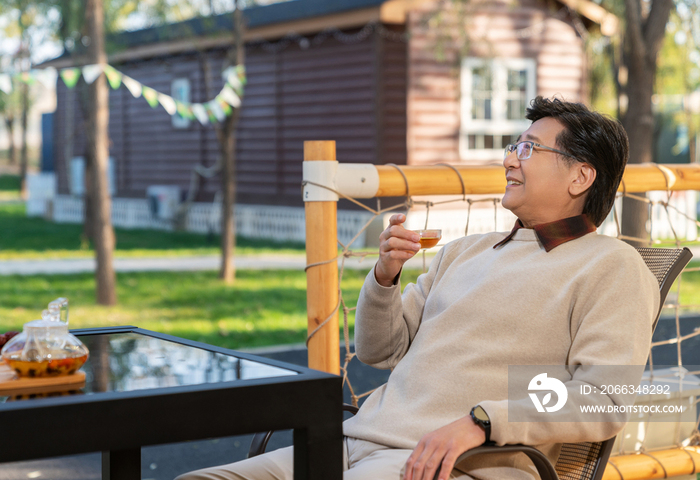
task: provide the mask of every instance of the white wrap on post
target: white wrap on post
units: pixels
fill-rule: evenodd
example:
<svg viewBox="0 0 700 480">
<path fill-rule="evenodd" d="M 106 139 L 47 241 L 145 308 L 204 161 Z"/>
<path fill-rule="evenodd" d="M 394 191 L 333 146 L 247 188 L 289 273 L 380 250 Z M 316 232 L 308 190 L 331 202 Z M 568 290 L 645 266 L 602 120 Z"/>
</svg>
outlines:
<svg viewBox="0 0 700 480">
<path fill-rule="evenodd" d="M 336 161 L 303 161 L 303 180 L 328 187 L 324 188 L 310 184 L 304 184 L 303 197 L 304 202 L 317 201 L 338 201 L 339 197 L 334 191 L 353 198 L 371 198 L 375 196 L 379 188 L 379 177 L 376 167 L 371 164 L 340 164 Z"/>
<path fill-rule="evenodd" d="M 336 161 L 303 161 L 303 182 L 307 181 L 326 186 L 336 191 L 335 184 L 335 178 L 339 163 Z M 334 191 L 311 184 L 304 184 L 303 189 L 303 202 L 338 201 L 338 196 Z"/>
</svg>

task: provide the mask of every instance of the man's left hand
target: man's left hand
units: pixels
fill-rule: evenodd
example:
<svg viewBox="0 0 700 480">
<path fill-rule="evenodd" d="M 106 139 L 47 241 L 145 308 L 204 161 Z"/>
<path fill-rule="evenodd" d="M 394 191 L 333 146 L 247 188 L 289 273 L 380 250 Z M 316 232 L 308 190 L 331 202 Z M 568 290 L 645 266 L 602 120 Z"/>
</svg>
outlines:
<svg viewBox="0 0 700 480">
<path fill-rule="evenodd" d="M 439 468 L 440 473 L 439 480 L 447 480 L 458 457 L 467 450 L 474 448 L 483 444 L 485 440 L 485 431 L 473 422 L 472 417 L 468 415 L 439 429 L 423 436 L 417 446 L 409 457 L 405 467 L 404 480 L 433 480 Z"/>
</svg>

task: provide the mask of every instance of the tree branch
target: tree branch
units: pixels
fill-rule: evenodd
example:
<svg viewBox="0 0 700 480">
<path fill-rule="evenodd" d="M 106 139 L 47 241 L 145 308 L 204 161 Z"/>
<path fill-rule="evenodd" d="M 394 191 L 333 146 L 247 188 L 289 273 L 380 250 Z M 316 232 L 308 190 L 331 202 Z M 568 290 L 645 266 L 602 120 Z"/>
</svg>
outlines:
<svg viewBox="0 0 700 480">
<path fill-rule="evenodd" d="M 657 55 L 662 45 L 664 37 L 666 25 L 667 24 L 670 12 L 674 5 L 672 0 L 653 0 L 650 13 L 644 26 L 644 39 L 646 46 L 648 58 L 656 58 Z"/>
</svg>

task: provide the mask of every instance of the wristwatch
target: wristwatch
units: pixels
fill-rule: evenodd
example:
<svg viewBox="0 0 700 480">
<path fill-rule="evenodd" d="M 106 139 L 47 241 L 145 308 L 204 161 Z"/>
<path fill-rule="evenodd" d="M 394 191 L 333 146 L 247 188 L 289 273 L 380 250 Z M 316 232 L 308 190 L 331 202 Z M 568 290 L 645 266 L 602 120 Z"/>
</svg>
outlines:
<svg viewBox="0 0 700 480">
<path fill-rule="evenodd" d="M 491 422 L 489 417 L 485 410 L 481 406 L 477 405 L 478 406 L 473 407 L 470 413 L 470 415 L 475 424 L 482 428 L 485 433 L 485 444 L 490 443 L 491 427 Z"/>
</svg>

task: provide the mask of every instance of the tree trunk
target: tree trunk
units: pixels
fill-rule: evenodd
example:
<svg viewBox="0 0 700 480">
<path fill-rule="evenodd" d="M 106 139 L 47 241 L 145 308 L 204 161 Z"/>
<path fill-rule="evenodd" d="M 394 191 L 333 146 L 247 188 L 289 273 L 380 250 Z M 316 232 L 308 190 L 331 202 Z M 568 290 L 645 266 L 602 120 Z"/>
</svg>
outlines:
<svg viewBox="0 0 700 480">
<path fill-rule="evenodd" d="M 95 149 L 93 142 L 94 138 L 87 134 L 83 170 L 83 231 L 81 235 L 81 246 L 86 249 L 89 248 L 90 242 L 94 245 L 95 203 L 93 196 L 94 185 L 93 176 L 93 172 L 95 169 L 94 153 Z M 90 130 L 90 111 L 93 104 L 90 95 L 90 86 L 81 79 L 75 88 L 78 90 L 79 100 L 83 120 L 82 127 L 86 132 Z M 72 160 L 73 142 L 74 134 L 70 139 L 66 141 L 66 149 L 70 149 L 70 154 L 65 157 Z M 66 124 L 70 123 L 72 132 L 73 116 L 71 111 L 71 115 L 66 114 Z M 70 101 L 66 105 L 73 105 Z M 68 90 L 71 94 L 74 90 Z"/>
<path fill-rule="evenodd" d="M 28 121 L 29 99 L 29 85 L 23 81 L 21 89 L 21 138 L 20 167 L 20 174 L 21 188 L 20 186 L 21 197 L 26 200 L 27 199 L 26 182 L 28 163 L 27 127 Z"/>
<path fill-rule="evenodd" d="M 93 168 L 91 177 L 93 186 L 92 197 L 94 209 L 94 225 L 92 230 L 97 264 L 96 275 L 96 295 L 97 303 L 103 305 L 116 305 L 116 281 L 113 266 L 114 233 L 111 222 L 111 200 L 109 196 L 107 171 L 108 167 L 108 140 L 109 94 L 105 75 L 101 74 L 89 87 L 90 108 L 89 113 L 88 132 L 91 138 L 90 146 Z M 106 64 L 106 57 L 104 46 L 104 16 L 102 0 L 86 0 L 86 20 L 90 41 L 88 56 L 92 64 Z"/>
<path fill-rule="evenodd" d="M 645 61 L 643 65 L 635 65 L 631 62 L 627 87 L 629 101 L 627 112 L 623 119 L 623 125 L 628 135 L 630 144 L 630 155 L 629 164 L 649 163 L 653 162 L 653 137 L 654 121 L 651 100 L 653 92 L 655 63 L 649 66 Z M 637 238 L 625 240 L 636 248 L 648 244 L 645 240 L 650 237 L 646 227 L 649 216 L 649 207 L 647 203 L 627 197 L 623 199 L 623 212 L 621 228 L 623 236 Z M 638 197 L 645 194 L 637 194 Z"/>
<path fill-rule="evenodd" d="M 235 263 L 234 259 L 235 249 L 235 211 L 236 177 L 235 166 L 236 142 L 235 133 L 238 120 L 238 109 L 234 109 L 231 115 L 226 118 L 223 130 L 223 138 L 221 144 L 221 153 L 223 158 L 222 171 L 222 190 L 223 194 L 222 205 L 221 232 L 221 243 L 222 257 L 219 278 L 223 279 L 225 283 L 230 284 L 235 281 Z"/>
<path fill-rule="evenodd" d="M 627 82 L 623 88 L 627 98 L 627 109 L 621 121 L 628 135 L 630 144 L 630 164 L 652 162 L 654 121 L 652 109 L 652 99 L 658 55 L 664 36 L 665 28 L 673 4 L 673 0 L 653 0 L 648 15 L 644 18 L 640 0 L 625 0 L 625 13 L 626 25 L 624 47 L 625 51 L 621 58 L 627 70 Z M 625 197 L 623 204 L 621 232 L 624 237 L 631 237 L 625 240 L 634 246 L 640 246 L 646 243 L 643 239 L 648 238 L 647 226 L 649 207 L 647 203 Z"/>
<path fill-rule="evenodd" d="M 16 155 L 16 145 L 14 137 L 14 117 L 10 115 L 5 115 L 5 123 L 8 134 L 9 148 L 9 153 L 8 151 L 10 165 L 15 165 L 17 160 Z"/>
<path fill-rule="evenodd" d="M 88 149 L 84 160 L 83 181 L 84 185 L 83 196 L 83 229 L 81 243 L 87 249 L 91 242 L 94 247 L 96 226 L 95 214 L 94 185 L 95 187 L 94 177 L 95 163 L 93 155 L 94 147 L 88 139 Z"/>
<path fill-rule="evenodd" d="M 221 241 L 222 257 L 219 278 L 223 279 L 225 283 L 230 284 L 235 281 L 235 219 L 236 173 L 236 139 L 235 135 L 239 117 L 239 108 L 234 108 L 230 116 L 226 118 L 223 128 L 217 130 L 223 162 L 222 175 L 222 185 L 223 197 L 221 227 Z M 234 14 L 234 43 L 228 54 L 228 65 L 244 65 L 245 60 L 244 55 L 243 29 L 244 27 L 240 2 L 236 0 Z"/>
</svg>

